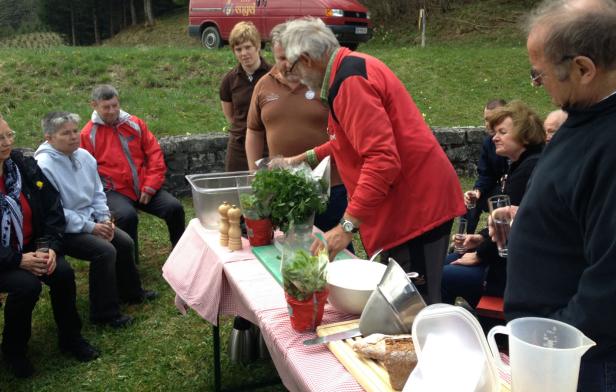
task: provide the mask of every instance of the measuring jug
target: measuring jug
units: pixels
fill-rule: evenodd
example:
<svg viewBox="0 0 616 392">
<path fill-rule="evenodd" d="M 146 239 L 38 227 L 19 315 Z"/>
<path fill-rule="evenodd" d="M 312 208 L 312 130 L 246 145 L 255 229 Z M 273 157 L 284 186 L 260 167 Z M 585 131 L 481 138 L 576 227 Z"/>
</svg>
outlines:
<svg viewBox="0 0 616 392">
<path fill-rule="evenodd" d="M 544 318 L 528 317 L 513 320 L 505 326 L 497 326 L 491 329 L 488 334 L 488 341 L 496 363 L 502 370 L 511 373 L 512 381 L 512 392 L 576 392 L 581 356 L 596 343 L 591 340 L 574 327 L 562 322 Z M 510 366 L 505 365 L 501 360 L 494 337 L 497 333 L 509 335 L 509 348 Z"/>
</svg>

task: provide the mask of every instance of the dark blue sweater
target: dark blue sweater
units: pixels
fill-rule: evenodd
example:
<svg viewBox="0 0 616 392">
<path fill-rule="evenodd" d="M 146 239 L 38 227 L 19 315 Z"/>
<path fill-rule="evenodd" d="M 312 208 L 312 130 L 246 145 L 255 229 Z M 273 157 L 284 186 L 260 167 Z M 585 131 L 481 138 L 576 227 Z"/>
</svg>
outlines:
<svg viewBox="0 0 616 392">
<path fill-rule="evenodd" d="M 501 178 L 508 171 L 508 163 L 507 158 L 497 155 L 495 150 L 495 146 L 490 135 L 486 135 L 483 141 L 477 168 L 478 173 L 478 177 L 474 186 L 474 189 L 479 189 L 482 195 L 487 195 L 497 185 Z"/>
<path fill-rule="evenodd" d="M 569 117 L 546 148 L 531 178 L 529 186 L 513 224 L 510 235 L 505 298 L 505 311 L 508 319 L 527 316 L 549 317 L 575 326 L 597 343 L 583 358 L 616 361 L 616 115 L 616 95 L 586 109 L 568 109 Z"/>
</svg>

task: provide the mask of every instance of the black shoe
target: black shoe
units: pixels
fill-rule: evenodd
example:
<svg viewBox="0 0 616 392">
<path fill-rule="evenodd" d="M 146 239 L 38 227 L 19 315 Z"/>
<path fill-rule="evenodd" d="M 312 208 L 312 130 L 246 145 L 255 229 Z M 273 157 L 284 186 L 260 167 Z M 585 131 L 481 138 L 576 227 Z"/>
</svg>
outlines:
<svg viewBox="0 0 616 392">
<path fill-rule="evenodd" d="M 34 372 L 34 368 L 32 364 L 28 359 L 25 354 L 21 354 L 15 355 L 4 354 L 3 357 L 6 364 L 9 370 L 18 378 L 28 378 L 32 376 Z"/>
<path fill-rule="evenodd" d="M 88 362 L 97 358 L 101 355 L 98 350 L 87 342 L 82 336 L 73 340 L 66 342 L 60 343 L 60 350 L 71 355 L 76 359 L 81 362 Z"/>
<path fill-rule="evenodd" d="M 153 300 L 159 296 L 158 292 L 153 290 L 143 290 L 142 294 L 139 296 L 135 298 L 129 299 L 125 301 L 126 303 L 134 305 L 135 304 L 141 304 L 145 302 L 145 301 L 149 301 Z"/>
<path fill-rule="evenodd" d="M 134 317 L 127 315 L 118 315 L 120 316 L 113 317 L 109 319 L 97 320 L 92 320 L 92 323 L 99 325 L 109 326 L 110 327 L 116 329 L 128 326 L 134 321 Z"/>
</svg>

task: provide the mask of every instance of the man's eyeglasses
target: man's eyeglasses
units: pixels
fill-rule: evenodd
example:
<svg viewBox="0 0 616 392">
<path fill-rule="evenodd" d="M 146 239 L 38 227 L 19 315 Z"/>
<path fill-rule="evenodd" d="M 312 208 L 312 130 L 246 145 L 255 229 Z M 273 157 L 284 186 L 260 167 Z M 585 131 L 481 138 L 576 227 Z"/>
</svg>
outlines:
<svg viewBox="0 0 616 392">
<path fill-rule="evenodd" d="M 288 71 L 289 73 L 293 73 L 293 71 L 298 62 L 300 61 L 301 57 L 301 56 L 297 58 L 292 64 Z"/>
<path fill-rule="evenodd" d="M 536 87 L 541 86 L 545 72 L 540 72 L 533 68 L 531 68 L 530 72 L 530 76 L 531 84 Z"/>
<path fill-rule="evenodd" d="M 0 135 L 0 143 L 11 142 L 14 140 L 15 136 L 15 132 L 11 131 L 12 132 L 7 132 L 6 134 Z"/>
<path fill-rule="evenodd" d="M 545 76 L 545 71 L 540 72 L 537 70 L 533 68 L 531 68 L 530 73 L 530 77 L 532 86 L 537 87 L 542 85 L 543 83 L 543 79 Z M 577 55 L 566 55 L 561 58 L 561 60 L 556 64 L 561 64 L 565 62 L 565 61 L 569 61 L 573 60 L 576 56 Z"/>
</svg>

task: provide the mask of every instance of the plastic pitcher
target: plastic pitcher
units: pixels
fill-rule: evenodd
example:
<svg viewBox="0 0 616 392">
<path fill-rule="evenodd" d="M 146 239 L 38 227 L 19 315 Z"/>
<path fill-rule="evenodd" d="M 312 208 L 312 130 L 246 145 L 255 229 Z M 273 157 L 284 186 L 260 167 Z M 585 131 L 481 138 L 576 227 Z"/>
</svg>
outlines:
<svg viewBox="0 0 616 392">
<path fill-rule="evenodd" d="M 543 318 L 529 317 L 516 319 L 510 322 L 505 326 L 497 326 L 491 329 L 488 334 L 488 341 L 497 365 L 504 371 L 511 373 L 512 381 L 512 392 L 576 392 L 577 386 L 581 356 L 595 343 L 574 327 L 559 321 Z M 499 333 L 509 335 L 509 348 L 510 366 L 505 365 L 501 359 L 493 336 Z"/>
</svg>

